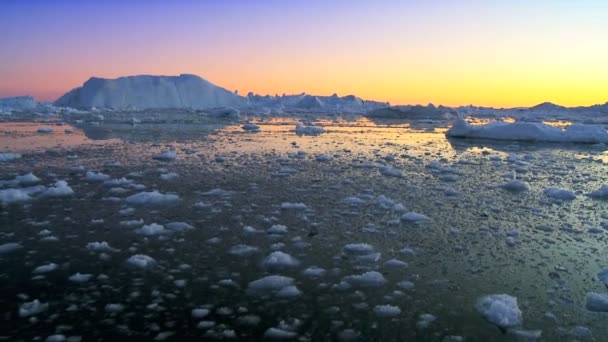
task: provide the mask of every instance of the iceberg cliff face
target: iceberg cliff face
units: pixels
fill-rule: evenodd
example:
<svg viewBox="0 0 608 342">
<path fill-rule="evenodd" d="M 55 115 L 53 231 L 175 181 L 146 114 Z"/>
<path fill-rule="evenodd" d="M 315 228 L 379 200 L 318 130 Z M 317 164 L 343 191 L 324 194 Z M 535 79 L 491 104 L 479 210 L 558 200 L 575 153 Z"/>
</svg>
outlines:
<svg viewBox="0 0 608 342">
<path fill-rule="evenodd" d="M 222 107 L 240 107 L 246 104 L 246 99 L 213 84 L 195 75 L 184 74 L 179 76 L 150 76 L 146 75 L 122 77 L 115 79 L 91 78 L 80 87 L 68 92 L 54 103 L 58 106 L 66 106 L 78 108 L 88 108 L 95 107 L 121 109 L 177 108 L 191 108 L 202 109 Z"/>
<path fill-rule="evenodd" d="M 20 97 L 0 98 L 0 110 L 10 110 L 21 111 L 30 110 L 36 108 L 38 104 L 33 97 L 29 96 L 18 96 Z"/>
</svg>

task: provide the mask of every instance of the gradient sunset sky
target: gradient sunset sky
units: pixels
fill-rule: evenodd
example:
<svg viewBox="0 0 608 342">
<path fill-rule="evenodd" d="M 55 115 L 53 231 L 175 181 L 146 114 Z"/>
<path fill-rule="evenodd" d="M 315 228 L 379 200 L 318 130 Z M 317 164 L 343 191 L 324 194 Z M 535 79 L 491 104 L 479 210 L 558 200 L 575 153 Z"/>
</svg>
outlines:
<svg viewBox="0 0 608 342">
<path fill-rule="evenodd" d="M 608 0 L 535 0 L 495 1 L 489 0 L 363 1 L 279 0 L 275 1 L 235 0 L 213 1 L 108 0 L 102 1 L 74 0 L 0 0 L 0 97 L 30 94 L 40 100 L 53 100 L 93 76 L 112 78 L 139 74 L 170 75 L 193 73 L 227 89 L 266 94 L 306 92 L 319 95 L 348 94 L 399 104 L 481 105 L 502 107 L 527 106 L 549 101 L 564 105 L 587 105 L 608 102 Z"/>
</svg>

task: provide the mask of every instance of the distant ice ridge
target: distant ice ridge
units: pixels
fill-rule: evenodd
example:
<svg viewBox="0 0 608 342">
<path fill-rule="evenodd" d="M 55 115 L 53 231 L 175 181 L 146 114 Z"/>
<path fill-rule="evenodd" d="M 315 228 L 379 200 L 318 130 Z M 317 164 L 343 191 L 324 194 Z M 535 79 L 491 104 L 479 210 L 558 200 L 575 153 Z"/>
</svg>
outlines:
<svg viewBox="0 0 608 342">
<path fill-rule="evenodd" d="M 122 109 L 171 108 L 187 108 L 204 109 L 222 107 L 242 107 L 247 103 L 246 99 L 234 93 L 213 84 L 195 75 L 182 74 L 178 76 L 159 76 L 143 75 L 123 77 L 115 79 L 91 78 L 80 87 L 68 92 L 55 102 L 55 105 L 82 108 L 93 108 L 91 107 Z"/>
<path fill-rule="evenodd" d="M 494 122 L 484 125 L 471 125 L 463 119 L 459 119 L 453 125 L 445 134 L 450 137 L 469 138 L 477 138 L 499 140 L 533 141 L 542 142 L 594 143 L 608 143 L 608 131 L 599 126 L 589 125 L 572 125 L 563 131 L 561 128 L 540 123 L 522 122 L 506 123 L 508 122 Z"/>
</svg>

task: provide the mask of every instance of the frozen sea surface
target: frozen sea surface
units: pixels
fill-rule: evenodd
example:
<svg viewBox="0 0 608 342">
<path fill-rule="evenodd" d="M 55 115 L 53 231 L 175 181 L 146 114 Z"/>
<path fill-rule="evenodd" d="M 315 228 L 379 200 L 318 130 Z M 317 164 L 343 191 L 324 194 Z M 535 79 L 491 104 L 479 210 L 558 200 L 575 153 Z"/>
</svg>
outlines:
<svg viewBox="0 0 608 342">
<path fill-rule="evenodd" d="M 28 195 L 21 200 L 0 202 L 0 282 L 1 339 L 9 340 L 70 340 L 167 339 L 171 340 L 292 338 L 307 341 L 353 339 L 385 341 L 422 340 L 510 341 L 514 340 L 599 341 L 608 337 L 605 269 L 608 265 L 608 203 L 598 190 L 607 184 L 607 146 L 447 140 L 444 128 L 428 123 L 398 123 L 335 119 L 306 121 L 323 129 L 323 135 L 297 135 L 294 127 L 301 121 L 287 118 L 263 119 L 249 118 L 245 121 L 221 124 L 187 123 L 110 123 L 16 122 L 1 123 L 0 152 L 21 155 L 0 161 L 0 192 Z M 478 301 L 503 293 L 510 301 Z M 31 172 L 36 178 L 35 185 L 17 180 Z M 241 128 L 246 122 L 259 127 L 254 132 Z M 36 133 L 41 127 L 53 127 L 52 133 Z M 169 150 L 170 158 L 154 158 Z"/>
</svg>

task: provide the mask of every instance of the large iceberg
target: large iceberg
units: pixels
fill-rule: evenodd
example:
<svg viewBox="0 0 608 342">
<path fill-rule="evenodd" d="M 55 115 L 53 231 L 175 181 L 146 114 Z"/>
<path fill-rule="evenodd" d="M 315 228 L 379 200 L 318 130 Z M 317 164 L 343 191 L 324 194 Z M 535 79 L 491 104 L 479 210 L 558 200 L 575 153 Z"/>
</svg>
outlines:
<svg viewBox="0 0 608 342">
<path fill-rule="evenodd" d="M 179 108 L 187 108 L 204 109 L 222 107 L 240 107 L 246 104 L 246 99 L 234 93 L 213 84 L 195 75 L 184 74 L 177 76 L 155 76 L 145 75 L 122 77 L 115 79 L 91 78 L 80 87 L 68 92 L 56 101 L 54 105 L 81 108 L 90 108 L 95 107 L 121 109 Z"/>
<path fill-rule="evenodd" d="M 543 142 L 560 142 L 583 143 L 608 143 L 608 132 L 600 126 L 594 125 L 572 125 L 565 129 L 541 123 L 523 122 L 518 122 L 510 123 L 497 121 L 482 125 L 471 125 L 463 119 L 459 119 L 453 125 L 445 134 L 450 137 L 467 138 L 476 138 L 500 140 L 532 141 Z"/>
</svg>

